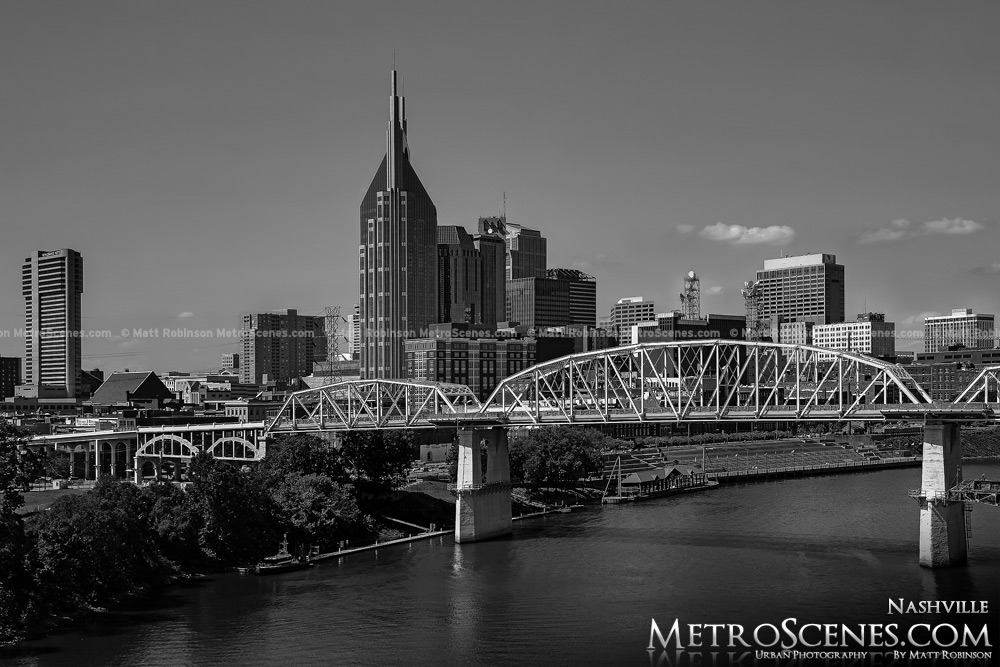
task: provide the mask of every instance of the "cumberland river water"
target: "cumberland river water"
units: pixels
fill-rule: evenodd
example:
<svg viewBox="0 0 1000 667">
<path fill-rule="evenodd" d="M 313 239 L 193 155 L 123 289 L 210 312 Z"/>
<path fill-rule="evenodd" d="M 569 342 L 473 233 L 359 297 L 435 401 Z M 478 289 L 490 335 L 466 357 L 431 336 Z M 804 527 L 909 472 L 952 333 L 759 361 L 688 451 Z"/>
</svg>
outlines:
<svg viewBox="0 0 1000 667">
<path fill-rule="evenodd" d="M 647 651 L 652 618 L 666 631 L 673 622 L 755 625 L 796 618 L 798 623 L 885 624 L 892 622 L 990 626 L 990 641 L 997 646 L 997 616 L 887 616 L 887 599 L 988 601 L 991 613 L 1000 607 L 1000 509 L 977 504 L 973 514 L 970 565 L 931 572 L 918 566 L 918 508 L 906 491 L 919 485 L 919 467 L 726 486 L 715 490 L 627 505 L 598 507 L 517 522 L 511 539 L 459 546 L 446 537 L 359 554 L 304 571 L 265 578 L 228 574 L 169 591 L 161 597 L 85 621 L 0 655 L 0 663 L 13 666 L 180 665 L 513 665 L 555 664 L 608 665 L 691 664 L 691 655 Z M 965 476 L 1000 479 L 1000 464 L 966 464 Z M 823 661 L 776 662 L 758 658 L 756 664 L 852 664 L 845 658 Z M 942 658 L 937 664 L 1000 665 L 995 648 L 989 661 L 965 662 Z M 740 658 L 721 653 L 715 664 L 727 665 Z M 892 664 L 871 655 L 860 664 Z M 755 664 L 753 654 L 740 664 Z"/>
</svg>

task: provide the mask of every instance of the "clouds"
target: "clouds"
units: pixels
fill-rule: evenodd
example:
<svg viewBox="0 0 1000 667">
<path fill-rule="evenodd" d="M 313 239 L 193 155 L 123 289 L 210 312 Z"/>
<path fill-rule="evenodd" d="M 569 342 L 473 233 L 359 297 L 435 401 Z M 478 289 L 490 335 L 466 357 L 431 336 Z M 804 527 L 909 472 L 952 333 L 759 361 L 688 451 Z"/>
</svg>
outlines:
<svg viewBox="0 0 1000 667">
<path fill-rule="evenodd" d="M 919 225 L 914 225 L 909 219 L 901 218 L 892 221 L 886 226 L 863 232 L 858 238 L 858 244 L 869 244 L 896 241 L 902 239 L 930 235 L 964 236 L 985 230 L 985 225 L 972 220 L 959 218 L 943 219 L 923 222 Z"/>
<path fill-rule="evenodd" d="M 185 311 L 180 313 L 179 313 L 175 316 L 180 319 L 185 319 L 190 318 L 194 316 L 194 313 L 190 311 Z"/>
<path fill-rule="evenodd" d="M 1000 261 L 994 261 L 985 266 L 980 266 L 970 269 L 971 273 L 979 275 L 1000 276 Z"/>
<path fill-rule="evenodd" d="M 796 234 L 793 228 L 785 225 L 777 225 L 765 227 L 748 227 L 741 225 L 729 225 L 719 222 L 715 224 L 706 226 L 698 232 L 698 236 L 712 241 L 734 245 L 770 245 L 775 246 L 786 245 L 794 239 Z M 694 225 L 680 224 L 675 227 L 679 233 L 687 234 L 693 233 L 695 229 Z"/>
<path fill-rule="evenodd" d="M 709 295 L 717 295 L 723 292 L 724 286 L 717 285 L 706 288 L 705 293 Z"/>
<path fill-rule="evenodd" d="M 925 318 L 932 317 L 937 317 L 942 315 L 942 313 L 935 311 L 923 311 L 916 315 L 912 315 L 904 318 L 900 324 L 903 327 L 912 327 L 916 325 L 922 326 Z"/>
</svg>

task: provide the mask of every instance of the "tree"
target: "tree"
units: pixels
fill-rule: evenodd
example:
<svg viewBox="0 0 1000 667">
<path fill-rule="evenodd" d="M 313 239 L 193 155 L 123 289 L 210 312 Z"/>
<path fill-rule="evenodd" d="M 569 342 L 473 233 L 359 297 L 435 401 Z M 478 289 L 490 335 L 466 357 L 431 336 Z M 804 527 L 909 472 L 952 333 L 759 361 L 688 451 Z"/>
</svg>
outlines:
<svg viewBox="0 0 1000 667">
<path fill-rule="evenodd" d="M 376 431 L 350 431 L 345 433 L 342 443 L 341 450 L 346 469 L 353 478 L 358 487 L 377 492 L 382 492 L 396 488 L 405 481 L 405 474 L 415 459 L 412 435 L 409 431 Z"/>
<path fill-rule="evenodd" d="M 282 525 L 286 527 L 292 542 L 299 544 L 330 545 L 354 532 L 360 513 L 351 488 L 342 486 L 325 475 L 288 473 L 273 494 Z"/>
<path fill-rule="evenodd" d="M 33 582 L 28 562 L 29 546 L 22 518 L 17 511 L 24 503 L 23 492 L 27 489 L 31 476 L 30 465 L 21 447 L 25 441 L 23 434 L 4 422 L 0 424 L 0 641 L 8 640 L 18 635 L 23 627 L 24 614 L 29 604 L 33 588 Z"/>
<path fill-rule="evenodd" d="M 279 483 L 287 474 L 291 473 L 324 475 L 332 480 L 341 481 L 346 480 L 346 474 L 340 450 L 329 442 L 315 436 L 306 434 L 280 435 L 268 448 L 267 456 L 259 463 L 258 472 L 272 485 Z"/>
<path fill-rule="evenodd" d="M 509 441 L 509 453 L 512 479 L 521 479 L 525 484 L 536 486 L 573 486 L 581 479 L 600 473 L 602 467 L 601 452 L 610 442 L 607 436 L 593 429 L 562 426 L 553 426 L 514 432 Z"/>
<path fill-rule="evenodd" d="M 198 544 L 203 557 L 222 567 L 255 563 L 274 548 L 277 536 L 272 500 L 260 476 L 243 472 L 229 463 L 217 460 L 204 452 L 193 458 L 189 470 L 193 483 L 188 491 L 192 513 L 197 524 Z"/>
<path fill-rule="evenodd" d="M 203 559 L 198 542 L 198 536 L 201 523 L 197 508 L 191 497 L 174 484 L 163 481 L 155 481 L 142 489 L 142 493 L 148 505 L 148 522 L 152 537 L 162 555 L 176 566 L 187 568 L 203 564 Z"/>
</svg>

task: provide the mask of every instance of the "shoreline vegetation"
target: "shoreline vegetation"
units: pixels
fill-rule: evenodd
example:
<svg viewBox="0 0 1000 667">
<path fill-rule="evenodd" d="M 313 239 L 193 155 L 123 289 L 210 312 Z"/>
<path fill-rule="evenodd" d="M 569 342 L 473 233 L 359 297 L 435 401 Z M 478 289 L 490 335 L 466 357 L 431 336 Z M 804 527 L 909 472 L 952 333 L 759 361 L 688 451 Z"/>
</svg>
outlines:
<svg viewBox="0 0 1000 667">
<path fill-rule="evenodd" d="M 269 449 L 268 458 L 250 465 L 221 461 L 204 454 L 193 459 L 184 485 L 155 481 L 141 486 L 104 476 L 90 491 L 61 494 L 41 511 L 24 513 L 24 494 L 31 482 L 45 475 L 47 460 L 24 449 L 25 435 L 0 422 L 0 647 L 9 646 L 139 597 L 156 595 L 168 586 L 255 564 L 273 552 L 285 534 L 293 551 L 316 548 L 326 553 L 419 535 L 418 527 L 452 530 L 454 523 L 454 498 L 444 482 L 419 481 L 404 486 L 415 448 L 408 432 L 348 432 L 337 447 L 317 437 L 300 434 L 279 438 Z M 689 438 L 643 438 L 631 443 L 615 440 L 594 429 L 558 426 L 512 432 L 509 445 L 514 517 L 561 505 L 599 502 L 600 493 L 582 483 L 601 474 L 603 452 L 644 447 L 689 444 Z M 962 438 L 966 460 L 1000 460 L 1000 427 L 963 429 Z M 919 446 L 919 436 L 885 436 L 871 443 L 893 449 Z M 453 482 L 457 471 L 456 444 L 447 458 Z M 690 444 L 722 442 L 723 434 L 715 434 Z"/>
</svg>

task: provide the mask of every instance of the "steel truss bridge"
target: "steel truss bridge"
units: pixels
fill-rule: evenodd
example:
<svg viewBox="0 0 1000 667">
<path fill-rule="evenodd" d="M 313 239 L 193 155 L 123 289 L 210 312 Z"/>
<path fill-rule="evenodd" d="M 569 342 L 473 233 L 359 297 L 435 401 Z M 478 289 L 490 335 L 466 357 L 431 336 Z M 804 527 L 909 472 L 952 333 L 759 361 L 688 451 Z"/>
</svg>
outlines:
<svg viewBox="0 0 1000 667">
<path fill-rule="evenodd" d="M 274 418 L 265 422 L 264 435 L 287 432 L 436 427 L 451 424 L 489 423 L 516 426 L 548 424 L 593 424 L 627 422 L 816 421 L 939 419 L 962 421 L 993 421 L 1000 410 L 1000 366 L 985 368 L 954 403 L 935 402 L 902 366 L 854 353 L 800 345 L 721 340 L 646 343 L 572 355 L 539 364 L 503 380 L 484 403 L 465 385 L 403 380 L 356 380 L 300 391 L 290 395 Z"/>
</svg>

